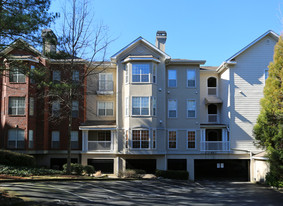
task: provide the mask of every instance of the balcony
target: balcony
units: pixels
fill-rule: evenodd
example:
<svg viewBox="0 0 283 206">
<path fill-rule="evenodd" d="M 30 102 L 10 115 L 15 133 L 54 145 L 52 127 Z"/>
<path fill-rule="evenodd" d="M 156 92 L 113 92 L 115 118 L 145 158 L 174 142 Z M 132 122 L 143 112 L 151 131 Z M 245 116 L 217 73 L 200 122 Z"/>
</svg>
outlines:
<svg viewBox="0 0 283 206">
<path fill-rule="evenodd" d="M 107 95 L 112 94 L 113 94 L 114 85 L 113 80 L 99 80 L 98 83 L 99 84 L 98 87 L 99 88 L 97 92 L 97 94 Z"/>
<path fill-rule="evenodd" d="M 230 151 L 230 142 L 228 141 L 203 141 L 205 142 L 201 142 L 200 149 L 202 151 L 209 151 L 213 152 L 213 151 L 217 152 L 222 151 Z"/>
<path fill-rule="evenodd" d="M 112 150 L 111 145 L 111 141 L 88 141 L 88 151 L 92 152 L 93 151 L 108 151 Z"/>
</svg>

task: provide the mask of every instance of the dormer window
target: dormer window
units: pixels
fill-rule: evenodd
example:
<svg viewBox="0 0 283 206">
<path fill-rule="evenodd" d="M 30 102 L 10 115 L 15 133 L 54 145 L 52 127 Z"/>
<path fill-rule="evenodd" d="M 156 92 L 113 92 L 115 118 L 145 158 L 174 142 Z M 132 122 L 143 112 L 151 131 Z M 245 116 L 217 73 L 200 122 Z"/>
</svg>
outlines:
<svg viewBox="0 0 283 206">
<path fill-rule="evenodd" d="M 208 78 L 207 82 L 208 88 L 208 95 L 217 95 L 217 81 L 215 77 L 212 77 Z"/>
<path fill-rule="evenodd" d="M 133 65 L 132 63 L 132 82 L 149 82 L 150 80 L 150 65 L 148 64 L 138 64 L 134 63 Z"/>
</svg>

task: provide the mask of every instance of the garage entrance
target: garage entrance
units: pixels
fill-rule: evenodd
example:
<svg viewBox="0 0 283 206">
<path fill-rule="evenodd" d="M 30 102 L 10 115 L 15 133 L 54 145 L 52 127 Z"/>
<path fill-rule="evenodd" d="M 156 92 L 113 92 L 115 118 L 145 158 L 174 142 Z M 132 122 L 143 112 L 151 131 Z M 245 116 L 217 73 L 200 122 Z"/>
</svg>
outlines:
<svg viewBox="0 0 283 206">
<path fill-rule="evenodd" d="M 224 180 L 243 181 L 249 181 L 249 164 L 250 164 L 249 160 L 218 159 L 210 160 L 205 159 L 205 160 L 201 159 L 203 160 L 194 160 L 195 169 L 195 180 L 202 180 L 206 179 L 219 180 Z"/>
<path fill-rule="evenodd" d="M 167 163 L 168 170 L 182 170 L 187 171 L 187 160 L 185 159 L 169 159 L 168 158 Z"/>
<path fill-rule="evenodd" d="M 113 174 L 114 172 L 114 160 L 112 159 L 88 159 L 88 165 L 92 165 L 95 169 L 95 171 L 100 171 L 105 174 Z"/>
<path fill-rule="evenodd" d="M 156 169 L 156 159 L 126 159 L 126 169 L 140 169 L 146 171 L 146 173 L 153 174 L 155 173 Z"/>
</svg>

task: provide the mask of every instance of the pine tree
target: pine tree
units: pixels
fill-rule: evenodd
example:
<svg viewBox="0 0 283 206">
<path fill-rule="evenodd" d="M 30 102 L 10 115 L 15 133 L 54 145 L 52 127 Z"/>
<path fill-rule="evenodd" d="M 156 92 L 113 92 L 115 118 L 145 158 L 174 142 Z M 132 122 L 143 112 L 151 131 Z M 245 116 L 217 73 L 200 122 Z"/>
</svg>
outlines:
<svg viewBox="0 0 283 206">
<path fill-rule="evenodd" d="M 267 180 L 274 179 L 271 181 L 274 186 L 278 186 L 278 184 L 283 183 L 283 40 L 281 35 L 278 42 L 275 47 L 274 56 L 273 62 L 270 63 L 269 68 L 269 76 L 266 81 L 266 84 L 264 88 L 264 97 L 261 101 L 261 107 L 262 107 L 259 117 L 258 115 L 257 123 L 254 128 L 254 133 L 255 137 L 260 145 L 266 148 L 268 155 L 270 163 L 270 168 L 269 179 L 267 176 Z"/>
</svg>

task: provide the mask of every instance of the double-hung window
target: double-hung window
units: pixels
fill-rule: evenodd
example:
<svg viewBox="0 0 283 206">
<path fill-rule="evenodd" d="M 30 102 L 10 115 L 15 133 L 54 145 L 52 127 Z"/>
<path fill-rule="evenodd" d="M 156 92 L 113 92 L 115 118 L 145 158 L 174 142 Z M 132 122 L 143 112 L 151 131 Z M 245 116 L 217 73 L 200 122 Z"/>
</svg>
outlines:
<svg viewBox="0 0 283 206">
<path fill-rule="evenodd" d="M 29 115 L 32 116 L 34 115 L 34 97 L 30 97 L 29 108 Z"/>
<path fill-rule="evenodd" d="M 171 118 L 176 118 L 177 116 L 177 100 L 168 100 L 168 117 Z"/>
<path fill-rule="evenodd" d="M 152 97 L 152 115 L 155 116 L 156 116 L 157 108 L 156 101 L 156 97 Z"/>
<path fill-rule="evenodd" d="M 33 134 L 33 130 L 29 130 L 29 148 L 33 148 L 34 146 Z"/>
<path fill-rule="evenodd" d="M 138 64 L 134 63 L 133 65 L 132 63 L 132 82 L 149 82 L 150 80 L 150 65 L 148 64 Z"/>
<path fill-rule="evenodd" d="M 113 91 L 113 77 L 112 73 L 99 73 L 99 91 Z"/>
<path fill-rule="evenodd" d="M 196 116 L 196 101 L 194 100 L 187 100 L 187 117 L 190 118 L 195 118 Z"/>
<path fill-rule="evenodd" d="M 113 116 L 113 102 L 98 102 L 98 115 L 101 116 Z"/>
<path fill-rule="evenodd" d="M 9 81 L 15 83 L 25 83 L 25 75 L 21 72 L 19 68 L 14 68 L 10 70 L 9 73 Z"/>
<path fill-rule="evenodd" d="M 208 90 L 208 95 L 217 95 L 217 79 L 215 77 L 212 77 L 208 78 L 207 82 Z"/>
<path fill-rule="evenodd" d="M 168 134 L 168 148 L 171 149 L 176 149 L 177 147 L 177 131 L 169 131 Z"/>
<path fill-rule="evenodd" d="M 78 70 L 74 70 L 72 73 L 72 80 L 75 82 L 79 82 L 79 71 Z"/>
<path fill-rule="evenodd" d="M 72 116 L 73 118 L 77 118 L 79 113 L 79 104 L 77 100 L 73 100 L 75 101 L 72 101 Z"/>
<path fill-rule="evenodd" d="M 24 149 L 25 145 L 25 143 L 24 130 L 20 129 L 9 129 L 8 132 L 8 148 L 13 149 Z"/>
<path fill-rule="evenodd" d="M 71 131 L 71 148 L 73 149 L 77 149 L 78 147 L 78 131 Z"/>
<path fill-rule="evenodd" d="M 53 82 L 56 83 L 60 83 L 61 79 L 61 71 L 57 70 L 54 70 L 53 73 Z"/>
<path fill-rule="evenodd" d="M 187 138 L 188 138 L 187 141 L 187 145 L 189 149 L 195 148 L 195 131 L 188 131 L 187 134 L 188 135 Z"/>
<path fill-rule="evenodd" d="M 25 113 L 25 97 L 9 97 L 9 107 L 8 114 L 11 115 L 24 115 Z"/>
<path fill-rule="evenodd" d="M 51 148 L 56 149 L 58 149 L 60 146 L 60 132 L 58 131 L 52 131 L 51 147 Z"/>
<path fill-rule="evenodd" d="M 149 97 L 132 97 L 132 115 L 139 115 L 144 116 L 149 115 L 149 107 L 150 109 L 149 101 Z"/>
<path fill-rule="evenodd" d="M 177 87 L 177 71 L 175 70 L 168 70 L 168 87 Z"/>
<path fill-rule="evenodd" d="M 52 102 L 52 116 L 55 117 L 59 117 L 60 113 L 60 101 L 57 100 L 57 101 Z"/>
<path fill-rule="evenodd" d="M 187 86 L 190 87 L 195 87 L 196 85 L 196 75 L 195 70 L 187 70 Z"/>
<path fill-rule="evenodd" d="M 135 148 L 149 148 L 149 130 L 132 130 L 132 147 Z"/>
</svg>

